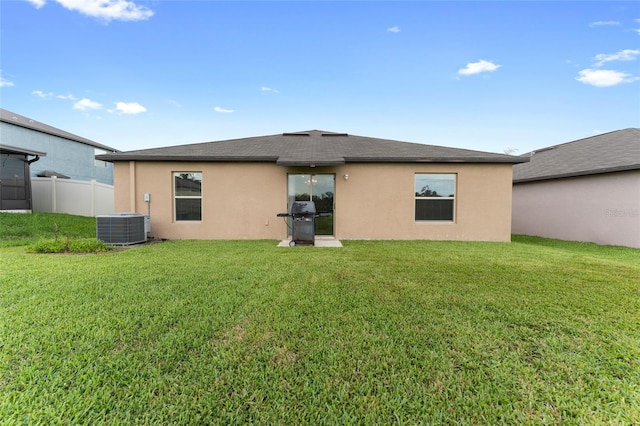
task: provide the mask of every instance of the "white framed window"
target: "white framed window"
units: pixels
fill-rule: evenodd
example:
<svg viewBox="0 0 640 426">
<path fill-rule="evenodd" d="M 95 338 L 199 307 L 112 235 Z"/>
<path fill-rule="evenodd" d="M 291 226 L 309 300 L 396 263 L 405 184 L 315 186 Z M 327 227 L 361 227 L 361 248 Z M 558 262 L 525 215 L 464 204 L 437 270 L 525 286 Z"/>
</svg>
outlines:
<svg viewBox="0 0 640 426">
<path fill-rule="evenodd" d="M 415 175 L 415 183 L 414 187 L 415 199 L 415 221 L 429 221 L 452 222 L 455 220 L 455 199 L 457 174 L 420 173 Z"/>
<path fill-rule="evenodd" d="M 202 172 L 196 172 L 190 171 L 188 172 L 173 172 L 174 190 L 174 208 L 176 221 L 202 221 Z"/>
</svg>

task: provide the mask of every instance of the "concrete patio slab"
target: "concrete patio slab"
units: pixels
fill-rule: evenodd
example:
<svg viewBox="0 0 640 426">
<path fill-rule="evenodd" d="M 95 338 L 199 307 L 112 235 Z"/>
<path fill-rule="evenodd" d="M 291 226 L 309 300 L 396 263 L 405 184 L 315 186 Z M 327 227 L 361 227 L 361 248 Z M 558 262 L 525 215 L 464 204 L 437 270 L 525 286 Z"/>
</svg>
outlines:
<svg viewBox="0 0 640 426">
<path fill-rule="evenodd" d="M 338 248 L 343 247 L 340 241 L 336 239 L 332 238 L 328 238 L 316 237 L 315 240 L 315 247 L 329 247 Z M 281 241 L 278 245 L 278 247 L 290 247 L 289 244 L 292 239 L 286 239 Z"/>
</svg>

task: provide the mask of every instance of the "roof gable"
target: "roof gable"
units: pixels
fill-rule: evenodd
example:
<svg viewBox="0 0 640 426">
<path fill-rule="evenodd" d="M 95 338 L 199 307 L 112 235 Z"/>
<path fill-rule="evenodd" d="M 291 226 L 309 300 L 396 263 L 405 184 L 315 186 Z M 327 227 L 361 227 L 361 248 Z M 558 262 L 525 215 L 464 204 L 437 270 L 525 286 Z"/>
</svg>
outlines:
<svg viewBox="0 0 640 426">
<path fill-rule="evenodd" d="M 317 130 L 306 131 L 203 143 L 132 151 L 102 155 L 96 158 L 108 161 L 165 161 L 274 162 L 283 166 L 323 166 L 357 162 L 387 162 L 391 163 L 436 162 L 480 162 L 517 163 L 529 161 L 525 158 L 493 153 L 367 137 Z"/>
<path fill-rule="evenodd" d="M 514 166 L 514 182 L 516 183 L 604 173 L 640 169 L 640 128 L 628 128 L 545 148 L 522 155 L 530 158 L 530 162 Z"/>
</svg>

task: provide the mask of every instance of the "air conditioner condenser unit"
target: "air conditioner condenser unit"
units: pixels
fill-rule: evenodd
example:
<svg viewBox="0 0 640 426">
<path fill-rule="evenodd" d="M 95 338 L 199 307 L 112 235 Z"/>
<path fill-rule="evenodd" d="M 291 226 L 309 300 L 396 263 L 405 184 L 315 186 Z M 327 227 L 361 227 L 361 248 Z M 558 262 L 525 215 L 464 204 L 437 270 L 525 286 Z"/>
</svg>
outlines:
<svg viewBox="0 0 640 426">
<path fill-rule="evenodd" d="M 146 242 L 147 238 L 147 229 L 151 227 L 147 216 L 136 213 L 114 213 L 112 214 L 96 216 L 97 238 L 108 244 L 121 245 L 125 245 L 136 244 Z"/>
</svg>

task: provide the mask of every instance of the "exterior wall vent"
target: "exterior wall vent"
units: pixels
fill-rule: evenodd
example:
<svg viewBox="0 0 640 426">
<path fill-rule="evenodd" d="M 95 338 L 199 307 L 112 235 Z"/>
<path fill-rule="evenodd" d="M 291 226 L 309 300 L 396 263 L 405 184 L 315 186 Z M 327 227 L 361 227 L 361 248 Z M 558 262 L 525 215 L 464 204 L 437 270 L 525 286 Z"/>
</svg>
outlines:
<svg viewBox="0 0 640 426">
<path fill-rule="evenodd" d="M 116 213 L 112 214 L 96 216 L 97 232 L 97 238 L 108 244 L 123 245 L 142 243 L 147 240 L 146 233 L 147 223 L 146 216 L 136 213 Z"/>
</svg>

